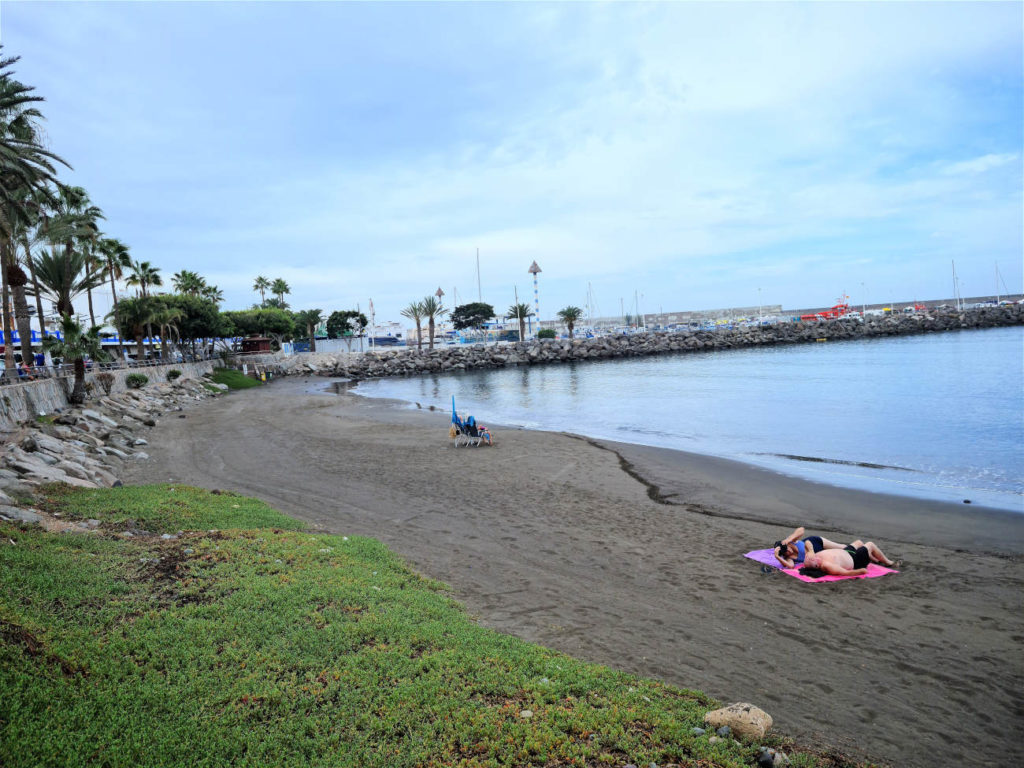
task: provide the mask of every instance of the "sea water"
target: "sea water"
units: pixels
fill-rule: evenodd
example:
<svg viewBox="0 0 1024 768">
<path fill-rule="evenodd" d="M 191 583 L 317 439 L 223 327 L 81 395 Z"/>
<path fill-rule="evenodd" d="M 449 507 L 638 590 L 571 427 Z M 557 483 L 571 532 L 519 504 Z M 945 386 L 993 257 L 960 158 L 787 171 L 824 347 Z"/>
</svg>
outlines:
<svg viewBox="0 0 1024 768">
<path fill-rule="evenodd" d="M 720 456 L 835 485 L 935 499 L 961 501 L 1024 512 L 1024 327 L 953 332 L 544 365 L 368 381 L 357 386 L 356 393 L 450 409 L 453 395 L 460 414 L 473 414 L 482 423 L 521 426 Z"/>
</svg>

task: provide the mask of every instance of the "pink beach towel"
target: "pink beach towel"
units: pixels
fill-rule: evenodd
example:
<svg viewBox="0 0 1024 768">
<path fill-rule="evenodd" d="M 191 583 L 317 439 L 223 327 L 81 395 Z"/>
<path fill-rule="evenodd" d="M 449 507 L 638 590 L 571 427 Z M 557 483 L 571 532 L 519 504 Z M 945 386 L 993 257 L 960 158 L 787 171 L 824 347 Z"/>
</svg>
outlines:
<svg viewBox="0 0 1024 768">
<path fill-rule="evenodd" d="M 744 556 L 763 564 L 779 569 L 784 573 L 805 582 L 825 582 L 852 579 L 870 578 L 882 576 L 892 573 L 898 573 L 898 571 L 872 563 L 868 564 L 868 572 L 862 575 L 848 576 L 827 575 L 820 578 L 813 578 L 803 575 L 799 568 L 782 568 L 780 563 L 774 558 L 774 549 L 764 549 L 748 552 Z"/>
</svg>

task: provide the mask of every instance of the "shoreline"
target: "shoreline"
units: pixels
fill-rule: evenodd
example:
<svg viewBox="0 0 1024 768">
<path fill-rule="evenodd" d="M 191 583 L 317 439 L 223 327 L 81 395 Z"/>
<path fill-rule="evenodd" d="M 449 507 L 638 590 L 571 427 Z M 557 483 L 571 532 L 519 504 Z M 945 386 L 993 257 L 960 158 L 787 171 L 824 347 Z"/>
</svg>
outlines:
<svg viewBox="0 0 1024 768">
<path fill-rule="evenodd" d="M 836 503 L 849 512 L 845 514 L 822 514 L 813 525 L 835 527 L 860 507 L 871 507 L 881 503 L 901 514 L 916 516 L 919 535 L 915 538 L 913 529 L 905 525 L 897 525 L 897 529 L 908 541 L 940 546 L 956 546 L 958 532 L 966 520 L 985 520 L 985 532 L 980 534 L 987 551 L 1000 551 L 1024 555 L 1024 541 L 1015 542 L 1011 536 L 1024 524 L 1024 510 L 973 502 L 966 504 L 925 494 L 903 494 L 831 482 L 769 463 L 663 446 L 617 440 L 604 437 L 502 423 L 489 419 L 488 424 L 503 430 L 509 429 L 550 434 L 572 435 L 589 442 L 615 447 L 616 452 L 643 458 L 654 465 L 679 471 L 689 466 L 699 467 L 703 487 L 714 485 L 712 478 L 726 473 L 752 491 L 753 477 L 759 478 L 773 489 L 789 488 L 788 480 L 812 485 L 823 495 L 835 492 Z M 417 402 L 386 396 L 367 395 L 355 391 L 362 382 L 352 382 L 346 394 L 370 401 L 382 402 L 409 413 L 439 413 L 447 420 L 447 411 L 437 406 L 422 406 Z M 862 515 L 865 525 L 891 523 L 884 514 Z M 343 382 L 336 381 L 319 390 L 308 389 L 309 394 L 340 395 L 329 389 Z M 926 519 L 913 513 L 923 504 L 929 505 L 935 513 Z M 790 457 L 827 464 L 836 460 Z M 671 495 L 681 490 L 672 486 L 673 480 L 665 478 Z M 725 500 L 708 497 L 708 503 L 730 503 Z M 757 519 L 767 522 L 777 518 L 765 515 Z M 670 457 L 676 455 L 676 460 L 657 460 L 657 456 Z M 929 531 L 926 525 L 938 525 L 938 531 Z M 784 514 L 785 507 L 772 510 L 777 514 Z M 696 490 L 691 484 L 684 490 Z"/>
<path fill-rule="evenodd" d="M 774 715 L 777 729 L 811 744 L 835 745 L 862 757 L 900 765 L 930 765 L 935 754 L 968 764 L 1022 761 L 1024 748 L 1003 723 L 1021 716 L 1018 692 L 1024 680 L 1021 658 L 1024 520 L 1015 526 L 1013 514 L 833 488 L 724 459 L 626 444 L 605 444 L 566 434 L 495 428 L 495 447 L 457 450 L 447 446 L 448 413 L 394 407 L 394 401 L 325 392 L 326 380 L 277 379 L 271 385 L 198 406 L 186 420 L 171 419 L 156 427 L 148 461 L 134 468 L 130 482 L 181 482 L 250 494 L 327 531 L 374 536 L 420 571 L 450 585 L 453 596 L 485 625 L 588 660 L 706 692 L 725 701 L 750 701 Z M 761 570 L 741 553 L 764 547 L 799 524 L 831 538 L 869 537 L 904 565 L 900 575 L 814 586 Z M 804 670 L 818 685 L 781 690 L 777 681 L 784 670 Z"/>
</svg>

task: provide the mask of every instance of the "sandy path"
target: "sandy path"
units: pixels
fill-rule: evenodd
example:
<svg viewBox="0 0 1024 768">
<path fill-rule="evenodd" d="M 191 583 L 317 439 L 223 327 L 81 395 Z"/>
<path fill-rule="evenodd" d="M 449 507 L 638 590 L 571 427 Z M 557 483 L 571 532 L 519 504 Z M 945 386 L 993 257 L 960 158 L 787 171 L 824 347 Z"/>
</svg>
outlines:
<svg viewBox="0 0 1024 768">
<path fill-rule="evenodd" d="M 373 536 L 385 542 L 423 573 L 451 584 L 455 596 L 488 626 L 600 663 L 702 690 L 727 701 L 748 700 L 770 711 L 783 732 L 898 765 L 1024 763 L 1022 688 L 1024 625 L 1024 516 L 979 513 L 973 519 L 954 506 L 881 497 L 794 480 L 738 464 L 669 451 L 600 443 L 558 434 L 499 429 L 495 449 L 451 449 L 446 440 L 447 414 L 400 410 L 384 402 L 315 393 L 326 381 L 287 380 L 203 404 L 182 419 L 165 417 L 154 433 L 150 461 L 134 469 L 131 482 L 180 482 L 256 495 L 282 510 L 335 532 Z M 766 575 L 741 553 L 770 544 L 800 522 L 838 541 L 868 535 L 907 564 L 900 576 L 834 584 L 804 584 L 781 574 Z M 652 500 L 647 483 L 669 496 L 670 505 Z M 783 691 L 777 681 L 788 672 L 794 683 Z"/>
</svg>

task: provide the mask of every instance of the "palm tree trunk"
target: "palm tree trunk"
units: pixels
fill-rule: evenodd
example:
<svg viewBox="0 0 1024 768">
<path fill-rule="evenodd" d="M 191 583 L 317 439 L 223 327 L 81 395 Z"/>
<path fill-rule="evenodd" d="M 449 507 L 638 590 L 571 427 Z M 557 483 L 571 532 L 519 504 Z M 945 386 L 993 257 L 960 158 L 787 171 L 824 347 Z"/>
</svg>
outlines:
<svg viewBox="0 0 1024 768">
<path fill-rule="evenodd" d="M 417 350 L 420 351 L 422 347 L 421 321 L 417 319 L 416 323 L 417 341 Z"/>
<path fill-rule="evenodd" d="M 41 339 L 45 341 L 46 335 L 46 331 L 42 300 L 40 292 L 40 288 L 37 277 L 33 260 L 27 255 L 26 261 L 28 265 L 30 274 L 34 289 Z"/>
<path fill-rule="evenodd" d="M 86 368 L 84 359 L 80 357 L 73 360 L 74 376 L 74 385 L 68 401 L 73 405 L 80 405 L 84 403 L 86 391 L 85 386 L 85 380 Z"/>
<path fill-rule="evenodd" d="M 430 315 L 428 322 L 429 333 L 428 346 L 428 351 L 432 351 L 434 346 L 434 340 L 435 324 L 434 317 Z"/>
<path fill-rule="evenodd" d="M 89 311 L 91 324 L 90 328 L 96 325 L 91 288 L 87 288 L 87 294 Z M 91 276 L 91 270 L 88 258 L 85 263 L 85 274 L 87 281 Z"/>
<path fill-rule="evenodd" d="M 144 341 L 143 336 L 140 332 L 136 337 L 137 343 L 137 352 L 136 361 L 141 363 L 144 359 Z"/>
<path fill-rule="evenodd" d="M 308 325 L 309 334 L 310 338 L 310 349 L 311 353 L 316 353 L 315 336 L 315 330 L 312 325 Z"/>
<path fill-rule="evenodd" d="M 9 280 L 15 319 L 19 335 L 22 358 L 26 365 L 34 366 L 33 346 L 31 340 L 31 317 L 28 311 L 29 307 L 24 284 L 17 284 Z M 24 279 L 23 271 L 20 278 Z"/>
<path fill-rule="evenodd" d="M 7 265 L 9 257 L 9 245 L 5 240 L 0 246 L 0 281 L 2 281 L 2 311 L 4 343 L 4 357 L 7 381 L 16 381 L 17 374 L 14 360 L 13 341 L 13 332 L 9 307 L 9 289 L 7 279 Z"/>
</svg>

